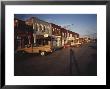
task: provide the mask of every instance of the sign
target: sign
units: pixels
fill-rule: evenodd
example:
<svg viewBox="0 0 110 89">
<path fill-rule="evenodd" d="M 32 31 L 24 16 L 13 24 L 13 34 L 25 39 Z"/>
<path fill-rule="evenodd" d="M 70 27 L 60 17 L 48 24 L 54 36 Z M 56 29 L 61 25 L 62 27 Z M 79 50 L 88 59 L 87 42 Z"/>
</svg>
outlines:
<svg viewBox="0 0 110 89">
<path fill-rule="evenodd" d="M 48 37 L 48 34 L 44 34 L 44 37 Z"/>
</svg>

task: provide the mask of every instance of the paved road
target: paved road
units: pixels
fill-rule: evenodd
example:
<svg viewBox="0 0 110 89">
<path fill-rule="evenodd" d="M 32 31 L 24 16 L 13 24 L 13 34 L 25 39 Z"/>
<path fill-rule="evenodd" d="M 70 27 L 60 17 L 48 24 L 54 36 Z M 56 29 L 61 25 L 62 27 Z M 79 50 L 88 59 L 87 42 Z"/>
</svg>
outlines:
<svg viewBox="0 0 110 89">
<path fill-rule="evenodd" d="M 72 74 L 75 75 L 86 75 L 84 76 L 89 75 L 95 75 L 96 77 L 97 73 L 97 44 L 95 43 L 92 43 L 84 45 L 82 47 L 78 48 L 73 48 L 74 52 L 74 56 L 75 56 L 73 60 L 73 67 L 72 65 L 73 70 Z M 78 71 L 81 73 L 76 72 Z M 77 66 L 75 65 L 76 63 L 77 65 Z M 76 67 L 78 66 L 78 68 Z M 77 61 L 74 61 L 75 60 Z"/>
<path fill-rule="evenodd" d="M 26 76 L 24 75 L 31 76 L 31 75 L 38 76 L 36 75 L 41 76 L 49 76 L 47 75 L 52 76 L 50 75 L 55 76 L 61 76 L 76 75 L 74 76 L 82 75 L 86 75 L 84 76 L 91 75 L 96 75 L 97 69 L 97 52 L 96 47 L 97 47 L 95 43 L 91 43 L 87 44 L 82 46 L 83 47 L 75 48 L 67 48 L 59 50 L 56 51 L 51 54 L 49 54 L 46 56 L 32 55 L 30 54 L 22 56 L 16 57 L 15 55 L 15 75 L 22 75 Z M 72 52 L 69 50 L 72 49 Z"/>
</svg>

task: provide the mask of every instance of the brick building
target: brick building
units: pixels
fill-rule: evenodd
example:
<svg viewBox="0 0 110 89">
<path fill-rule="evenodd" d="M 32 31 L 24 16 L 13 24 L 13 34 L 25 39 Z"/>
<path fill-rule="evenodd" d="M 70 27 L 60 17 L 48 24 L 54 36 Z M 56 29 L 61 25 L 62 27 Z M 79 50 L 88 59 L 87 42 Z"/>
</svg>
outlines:
<svg viewBox="0 0 110 89">
<path fill-rule="evenodd" d="M 67 28 L 64 28 L 58 25 L 44 21 L 39 19 L 35 17 L 32 17 L 30 18 L 25 21 L 20 20 L 16 19 L 14 21 L 15 37 L 15 39 L 19 39 L 20 42 L 18 43 L 21 44 L 21 48 L 22 47 L 26 44 L 35 44 L 35 45 L 41 41 L 41 39 L 54 39 L 52 44 L 55 46 L 56 45 L 57 47 L 61 47 L 68 43 L 75 42 L 73 41 L 77 38 L 79 38 L 79 34 L 66 29 Z M 16 45 L 16 40 L 15 43 Z M 21 42 L 20 40 L 21 38 Z M 25 38 L 25 42 L 24 40 Z"/>
<path fill-rule="evenodd" d="M 56 40 L 57 47 L 61 47 L 62 45 L 62 39 L 61 36 L 62 38 L 61 32 L 61 28 L 62 30 L 61 26 L 59 26 L 55 24 L 51 23 L 52 31 L 52 35 Z"/>
<path fill-rule="evenodd" d="M 14 21 L 14 43 L 15 45 L 14 46 L 15 50 L 19 48 L 22 48 L 27 45 L 28 46 L 30 46 L 31 43 L 32 45 L 33 41 L 33 30 L 32 26 L 27 25 L 24 23 L 26 22 L 15 18 Z"/>
</svg>

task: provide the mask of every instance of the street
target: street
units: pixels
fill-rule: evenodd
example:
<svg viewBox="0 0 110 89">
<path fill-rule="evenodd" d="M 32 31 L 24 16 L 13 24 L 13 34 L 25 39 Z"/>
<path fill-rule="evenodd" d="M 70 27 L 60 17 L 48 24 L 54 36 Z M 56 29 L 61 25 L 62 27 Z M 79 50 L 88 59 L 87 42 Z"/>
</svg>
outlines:
<svg viewBox="0 0 110 89">
<path fill-rule="evenodd" d="M 77 48 L 72 47 L 60 49 L 61 50 L 56 50 L 56 51 L 45 56 L 41 56 L 37 54 L 31 54 L 19 55 L 15 55 L 14 62 L 14 75 L 17 76 L 96 76 L 97 74 L 97 44 L 95 43 L 86 43 L 88 44 L 83 44 L 81 47 Z"/>
</svg>

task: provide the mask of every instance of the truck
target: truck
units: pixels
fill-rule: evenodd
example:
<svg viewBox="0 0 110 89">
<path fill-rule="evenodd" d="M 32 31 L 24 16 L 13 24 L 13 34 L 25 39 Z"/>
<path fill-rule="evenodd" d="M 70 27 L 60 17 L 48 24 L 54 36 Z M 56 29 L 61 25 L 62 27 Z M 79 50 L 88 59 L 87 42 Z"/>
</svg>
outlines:
<svg viewBox="0 0 110 89">
<path fill-rule="evenodd" d="M 30 44 L 25 44 L 25 46 L 23 47 L 18 47 L 16 51 L 18 52 L 27 53 L 38 53 L 42 56 L 46 55 L 47 53 L 51 53 L 55 50 L 56 46 L 56 40 L 55 40 L 50 37 L 45 37 L 47 38 L 41 38 L 36 40 L 36 43 Z"/>
</svg>

